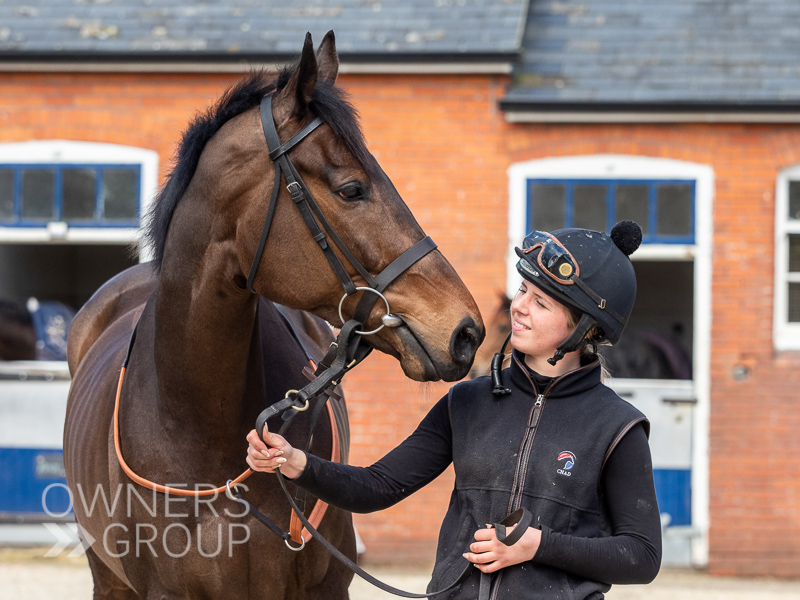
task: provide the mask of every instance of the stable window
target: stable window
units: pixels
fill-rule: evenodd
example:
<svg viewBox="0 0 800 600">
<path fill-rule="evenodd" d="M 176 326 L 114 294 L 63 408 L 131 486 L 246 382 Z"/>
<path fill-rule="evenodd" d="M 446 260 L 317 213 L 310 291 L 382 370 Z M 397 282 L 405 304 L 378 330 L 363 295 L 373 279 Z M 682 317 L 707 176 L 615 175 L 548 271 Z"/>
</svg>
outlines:
<svg viewBox="0 0 800 600">
<path fill-rule="evenodd" d="M 137 165 L 123 164 L 0 164 L 0 226 L 41 226 L 51 222 L 65 222 L 72 226 L 110 226 L 137 227 L 139 222 L 141 193 L 140 189 L 141 167 Z"/>
<path fill-rule="evenodd" d="M 573 179 L 529 178 L 527 182 L 527 230 L 550 231 L 565 227 L 576 227 L 608 232 L 616 222 L 623 220 L 634 220 L 643 228 L 643 243 L 693 244 L 695 237 L 694 223 L 695 185 L 694 180 L 590 179 Z"/>
<path fill-rule="evenodd" d="M 776 199 L 775 282 L 774 343 L 778 350 L 800 349 L 800 166 L 795 166 L 781 173 L 778 178 Z"/>
</svg>

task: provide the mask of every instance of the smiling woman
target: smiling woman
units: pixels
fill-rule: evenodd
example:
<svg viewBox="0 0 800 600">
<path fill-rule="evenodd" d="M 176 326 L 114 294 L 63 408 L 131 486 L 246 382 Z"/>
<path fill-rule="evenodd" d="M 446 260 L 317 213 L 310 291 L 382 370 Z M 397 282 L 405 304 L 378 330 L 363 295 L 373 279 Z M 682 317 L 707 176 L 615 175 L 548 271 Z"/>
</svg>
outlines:
<svg viewBox="0 0 800 600">
<path fill-rule="evenodd" d="M 650 583 L 659 571 L 661 555 L 661 529 L 648 444 L 649 421 L 602 383 L 597 343 L 617 343 L 631 312 L 636 291 L 635 275 L 628 257 L 641 243 L 641 229 L 633 222 L 622 222 L 608 235 L 585 229 L 563 229 L 550 233 L 531 231 L 518 250 L 517 270 L 524 279 L 510 306 L 512 359 L 509 369 L 456 385 L 437 403 L 409 438 L 373 465 L 365 468 L 335 464 L 298 450 L 283 437 L 263 429 L 263 442 L 255 430 L 249 433 L 248 463 L 255 470 L 271 472 L 278 468 L 300 486 L 332 504 L 354 512 L 373 512 L 393 505 L 426 485 L 453 463 L 457 482 L 439 536 L 439 547 L 429 591 L 445 588 L 474 566 L 448 598 L 490 600 L 502 597 L 543 600 L 602 598 L 613 583 Z M 502 516 L 504 510 L 520 522 L 514 529 L 484 525 Z"/>
<path fill-rule="evenodd" d="M 580 366 L 580 359 L 575 352 L 566 355 L 561 365 L 552 365 L 547 362 L 555 353 L 559 344 L 569 336 L 577 324 L 578 320 L 567 306 L 556 301 L 534 285 L 523 281 L 511 304 L 511 323 L 512 334 L 511 341 L 513 348 L 526 356 L 526 363 L 534 370 L 543 375 L 550 376 L 557 375 L 565 370 L 572 370 Z"/>
</svg>

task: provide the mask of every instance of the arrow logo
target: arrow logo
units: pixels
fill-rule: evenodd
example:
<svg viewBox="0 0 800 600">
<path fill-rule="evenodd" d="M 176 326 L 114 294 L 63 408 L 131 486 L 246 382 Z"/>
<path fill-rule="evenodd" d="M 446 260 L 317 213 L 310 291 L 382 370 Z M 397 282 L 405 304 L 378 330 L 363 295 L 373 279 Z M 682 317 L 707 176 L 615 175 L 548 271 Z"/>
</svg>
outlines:
<svg viewBox="0 0 800 600">
<path fill-rule="evenodd" d="M 74 545 L 74 548 L 66 555 L 69 557 L 79 557 L 85 554 L 86 549 L 90 547 L 96 540 L 76 523 L 69 523 L 62 525 L 51 523 L 44 523 L 45 528 L 56 538 L 55 544 L 45 553 L 44 557 L 49 558 L 58 556 L 64 551 Z"/>
</svg>

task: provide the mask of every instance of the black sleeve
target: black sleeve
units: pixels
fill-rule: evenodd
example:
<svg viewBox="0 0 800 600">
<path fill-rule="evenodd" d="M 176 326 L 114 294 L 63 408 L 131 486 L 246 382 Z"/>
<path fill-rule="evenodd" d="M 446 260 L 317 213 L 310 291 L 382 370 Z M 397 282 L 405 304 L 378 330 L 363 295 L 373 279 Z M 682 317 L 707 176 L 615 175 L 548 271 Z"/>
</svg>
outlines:
<svg viewBox="0 0 800 600">
<path fill-rule="evenodd" d="M 433 407 L 414 432 L 396 448 L 370 467 L 359 467 L 334 463 L 309 454 L 306 469 L 294 482 L 327 503 L 352 512 L 365 513 L 381 510 L 393 505 L 426 485 L 444 471 L 452 461 L 451 442 L 451 431 L 448 404 L 448 394 Z"/>
<path fill-rule="evenodd" d="M 644 428 L 640 423 L 627 433 L 612 452 L 603 471 L 601 484 L 613 528 L 612 537 L 584 538 L 560 534 L 543 525 L 541 543 L 533 561 L 553 566 L 583 578 L 610 584 L 639 584 L 652 582 L 659 570 L 661 561 L 661 530 L 660 517 L 655 493 L 650 452 Z"/>
</svg>

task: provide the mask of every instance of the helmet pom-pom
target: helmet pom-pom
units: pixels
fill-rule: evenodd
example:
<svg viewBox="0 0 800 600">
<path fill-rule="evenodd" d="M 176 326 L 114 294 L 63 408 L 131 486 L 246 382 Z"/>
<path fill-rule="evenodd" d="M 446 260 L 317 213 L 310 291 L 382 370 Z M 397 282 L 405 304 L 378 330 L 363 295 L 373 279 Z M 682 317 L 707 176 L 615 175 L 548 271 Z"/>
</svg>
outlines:
<svg viewBox="0 0 800 600">
<path fill-rule="evenodd" d="M 642 229 L 635 221 L 625 220 L 617 223 L 612 229 L 610 233 L 610 238 L 619 249 L 628 257 L 639 248 L 642 240 Z"/>
</svg>

